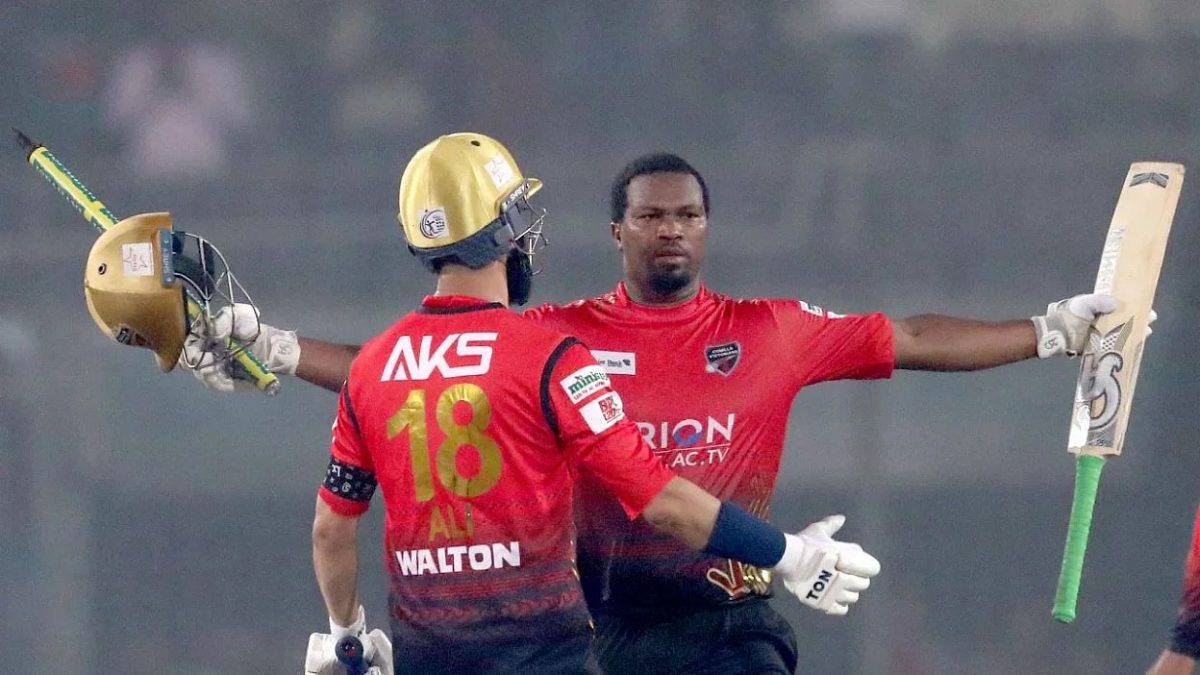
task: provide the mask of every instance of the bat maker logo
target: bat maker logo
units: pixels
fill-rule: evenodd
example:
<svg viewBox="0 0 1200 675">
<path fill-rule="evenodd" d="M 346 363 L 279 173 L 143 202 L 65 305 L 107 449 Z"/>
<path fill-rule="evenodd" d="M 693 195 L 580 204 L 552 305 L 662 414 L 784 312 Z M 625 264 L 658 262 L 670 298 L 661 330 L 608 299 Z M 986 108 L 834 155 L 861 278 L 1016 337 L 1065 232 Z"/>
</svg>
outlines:
<svg viewBox="0 0 1200 675">
<path fill-rule="evenodd" d="M 1146 172 L 1134 175 L 1130 180 L 1129 187 L 1133 187 L 1147 183 L 1152 183 L 1159 187 L 1166 188 L 1170 178 L 1165 174 L 1157 172 Z"/>
<path fill-rule="evenodd" d="M 1110 445 L 1113 439 L 1107 432 L 1116 419 L 1121 403 L 1122 390 L 1117 375 L 1125 365 L 1121 352 L 1132 330 L 1132 318 L 1102 335 L 1093 327 L 1089 332 L 1089 340 L 1092 351 L 1084 355 L 1081 367 L 1080 393 L 1077 402 L 1077 409 L 1086 410 L 1089 416 L 1088 429 L 1090 443 L 1098 445 Z"/>
</svg>

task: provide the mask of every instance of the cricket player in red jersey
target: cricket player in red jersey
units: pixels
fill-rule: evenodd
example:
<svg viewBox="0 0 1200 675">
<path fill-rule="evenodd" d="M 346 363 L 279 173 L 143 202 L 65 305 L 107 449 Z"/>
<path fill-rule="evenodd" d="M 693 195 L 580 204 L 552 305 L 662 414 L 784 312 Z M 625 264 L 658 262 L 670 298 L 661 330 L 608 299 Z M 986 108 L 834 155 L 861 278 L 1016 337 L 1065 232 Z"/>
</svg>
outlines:
<svg viewBox="0 0 1200 675">
<path fill-rule="evenodd" d="M 579 337 L 600 361 L 647 442 L 665 464 L 715 494 L 766 518 L 782 454 L 787 418 L 794 396 L 805 386 L 831 380 L 886 378 L 896 369 L 969 372 L 1035 357 L 1073 356 L 1081 351 L 1092 320 L 1115 307 L 1110 296 L 1080 295 L 1049 305 L 1046 314 L 1029 319 L 985 321 L 929 314 L 894 320 L 882 314 L 845 316 L 799 300 L 737 299 L 709 290 L 700 280 L 709 224 L 709 191 L 700 173 L 677 155 L 654 154 L 635 159 L 619 173 L 611 189 L 611 234 L 623 257 L 623 280 L 612 293 L 562 306 L 545 306 L 525 313 L 540 323 Z M 768 606 L 769 573 L 715 555 L 691 551 L 636 522 L 629 523 L 586 471 L 577 515 L 581 577 L 597 624 L 596 653 L 608 673 L 790 673 L 796 669 L 797 651 L 793 629 Z M 340 384 L 357 347 L 320 342 L 265 325 L 251 348 L 273 369 L 333 390 Z M 206 387 L 219 390 L 253 389 L 216 367 L 195 371 Z M 239 326 L 256 327 L 250 320 L 231 321 L 231 312 L 216 329 L 220 338 Z"/>
<path fill-rule="evenodd" d="M 1175 624 L 1172 630 L 1169 643 L 1149 670 L 1147 675 L 1192 675 L 1197 659 L 1200 659 L 1200 509 L 1197 510 L 1190 549 L 1187 555 L 1184 578 L 1184 590 Z"/>
<path fill-rule="evenodd" d="M 506 148 L 484 135 L 465 133 L 440 137 L 414 154 L 400 182 L 400 218 L 410 249 L 437 278 L 437 292 L 360 349 L 340 390 L 328 473 L 319 491 L 313 530 L 314 569 L 330 616 L 331 633 L 310 636 L 306 673 L 336 672 L 335 641 L 347 635 L 358 635 L 384 672 L 429 673 L 599 673 L 589 654 L 593 631 L 575 565 L 572 465 L 584 469 L 618 505 L 622 519 L 637 518 L 689 548 L 774 569 L 801 601 L 832 614 L 844 614 L 880 568 L 859 546 L 831 539 L 842 517 L 828 517 L 796 535 L 786 535 L 731 502 L 723 503 L 657 461 L 639 430 L 626 416 L 608 375 L 578 340 L 509 311 L 508 303 L 526 301 L 543 218 L 528 202 L 541 182 L 524 178 Z M 377 486 L 383 489 L 386 511 L 385 548 L 390 585 L 389 604 L 394 651 L 380 630 L 367 633 L 357 593 L 357 525 Z"/>
</svg>

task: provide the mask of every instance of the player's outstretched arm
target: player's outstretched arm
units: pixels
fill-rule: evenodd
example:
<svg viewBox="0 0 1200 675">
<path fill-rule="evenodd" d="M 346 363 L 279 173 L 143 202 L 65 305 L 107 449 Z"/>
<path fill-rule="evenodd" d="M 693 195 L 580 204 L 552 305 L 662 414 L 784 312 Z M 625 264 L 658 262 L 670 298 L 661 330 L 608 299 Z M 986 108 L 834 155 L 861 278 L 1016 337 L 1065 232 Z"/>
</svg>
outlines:
<svg viewBox="0 0 1200 675">
<path fill-rule="evenodd" d="M 695 549 L 774 571 L 783 580 L 785 587 L 807 605 L 833 615 L 844 615 L 880 570 L 879 562 L 857 544 L 832 540 L 832 536 L 845 522 L 844 516 L 832 516 L 811 525 L 796 535 L 786 534 L 730 502 L 723 502 L 685 479 L 675 476 L 642 511 L 642 517 L 657 529 L 674 536 Z"/>
<path fill-rule="evenodd" d="M 832 540 L 843 519 L 837 515 L 815 524 L 796 535 L 788 535 L 731 502 L 723 502 L 687 480 L 673 474 L 656 458 L 635 424 L 625 416 L 620 396 L 612 389 L 609 377 L 581 343 L 566 339 L 546 364 L 541 381 L 541 404 L 548 423 L 565 454 L 590 473 L 615 496 L 629 519 L 640 516 L 659 530 L 675 536 L 692 548 L 773 571 L 784 580 L 784 585 L 804 603 L 830 614 L 844 615 L 880 569 L 878 561 L 856 545 Z"/>
<path fill-rule="evenodd" d="M 1084 350 L 1089 328 L 1096 318 L 1114 310 L 1117 302 L 1111 296 L 1085 293 L 1049 305 L 1046 314 L 1028 319 L 1004 321 L 981 321 L 938 315 L 918 315 L 893 322 L 893 337 L 896 367 L 900 369 L 940 371 L 969 371 L 995 367 L 1034 357 L 1075 356 Z"/>
<path fill-rule="evenodd" d="M 181 365 L 188 367 L 207 389 L 224 392 L 243 391 L 256 391 L 254 384 L 229 370 L 227 363 L 216 361 L 206 349 L 207 345 L 222 344 L 231 335 L 245 344 L 271 372 L 292 376 L 336 393 L 348 376 L 351 363 L 360 349 L 359 345 L 337 344 L 298 336 L 294 331 L 280 329 L 260 322 L 256 310 L 250 304 L 236 304 L 221 309 L 209 323 L 196 327 L 185 343 Z"/>
<path fill-rule="evenodd" d="M 832 539 L 845 521 L 844 515 L 829 516 L 794 535 L 786 534 L 731 502 L 723 502 L 684 478 L 671 474 L 652 453 L 633 424 L 618 417 L 611 428 L 600 438 L 587 443 L 586 432 L 567 435 L 568 448 L 588 471 L 617 496 L 629 518 L 640 516 L 655 528 L 677 538 L 694 549 L 773 571 L 802 603 L 831 615 L 845 615 L 880 570 L 880 563 L 857 544 Z"/>
<path fill-rule="evenodd" d="M 348 378 L 351 364 L 362 345 L 348 345 L 331 343 L 299 336 L 297 348 L 300 354 L 297 360 L 297 366 L 294 374 L 300 379 L 335 393 L 339 391 L 341 386 Z"/>
</svg>

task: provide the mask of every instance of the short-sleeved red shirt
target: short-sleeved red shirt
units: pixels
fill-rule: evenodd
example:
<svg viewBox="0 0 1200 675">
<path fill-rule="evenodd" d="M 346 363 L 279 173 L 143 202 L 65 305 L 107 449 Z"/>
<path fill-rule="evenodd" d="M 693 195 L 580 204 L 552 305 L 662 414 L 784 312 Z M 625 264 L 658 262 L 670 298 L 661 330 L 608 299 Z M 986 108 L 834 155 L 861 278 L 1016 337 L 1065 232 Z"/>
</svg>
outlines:
<svg viewBox="0 0 1200 675">
<path fill-rule="evenodd" d="M 546 326 L 580 338 L 606 369 L 646 441 L 663 464 L 722 499 L 732 501 L 762 517 L 767 517 L 781 459 L 792 398 L 806 385 L 829 380 L 887 378 L 895 365 L 891 322 L 882 314 L 843 316 L 798 300 L 733 298 L 701 288 L 697 296 L 681 306 L 665 308 L 634 304 L 621 284 L 614 292 L 562 306 L 547 305 L 524 313 Z M 644 521 L 628 522 L 585 470 L 578 489 L 579 565 L 589 605 L 594 611 L 663 611 L 674 607 L 707 606 L 768 592 L 769 576 L 751 567 L 695 551 L 651 529 Z"/>
<path fill-rule="evenodd" d="M 386 510 L 385 539 L 393 632 L 411 659 L 422 649 L 437 663 L 438 649 L 455 656 L 453 663 L 503 662 L 505 648 L 524 650 L 587 633 L 589 621 L 576 573 L 572 518 L 573 484 L 569 463 L 582 465 L 615 496 L 626 518 L 636 517 L 673 476 L 654 457 L 628 418 L 607 375 L 578 341 L 518 315 L 501 306 L 471 297 L 427 297 L 421 307 L 366 343 L 354 361 L 339 400 L 328 475 L 318 494 L 337 512 L 351 517 L 366 511 L 375 484 L 382 488 Z"/>
</svg>

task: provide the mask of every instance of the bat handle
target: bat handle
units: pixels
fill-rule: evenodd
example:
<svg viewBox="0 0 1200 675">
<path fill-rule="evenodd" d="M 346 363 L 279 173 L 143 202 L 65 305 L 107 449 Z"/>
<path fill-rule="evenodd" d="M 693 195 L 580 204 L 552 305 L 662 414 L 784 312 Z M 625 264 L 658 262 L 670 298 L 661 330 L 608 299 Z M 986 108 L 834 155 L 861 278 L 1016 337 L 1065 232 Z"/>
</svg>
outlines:
<svg viewBox="0 0 1200 675">
<path fill-rule="evenodd" d="M 335 647 L 335 653 L 339 662 L 345 667 L 347 675 L 364 675 L 368 670 L 369 666 L 364 657 L 364 649 L 360 640 L 353 635 L 340 638 Z"/>
<path fill-rule="evenodd" d="M 230 350 L 238 350 L 235 358 L 237 362 L 250 376 L 254 381 L 258 389 L 269 396 L 274 396 L 279 393 L 280 383 L 277 376 L 268 370 L 262 362 L 248 349 L 237 340 L 229 337 L 227 345 Z"/>
<path fill-rule="evenodd" d="M 264 364 L 244 345 L 232 336 L 227 339 L 227 347 L 231 352 L 236 354 L 235 361 L 255 383 L 258 389 L 269 396 L 275 396 L 281 387 L 277 376 L 268 370 Z M 187 305 L 187 314 L 191 320 L 196 320 L 200 315 L 203 309 L 193 300 L 188 298 Z"/>
<path fill-rule="evenodd" d="M 1106 460 L 1101 456 L 1080 454 L 1077 459 L 1075 489 L 1064 553 L 1052 615 L 1058 622 L 1070 623 L 1076 618 L 1076 605 L 1099 480 Z"/>
</svg>

